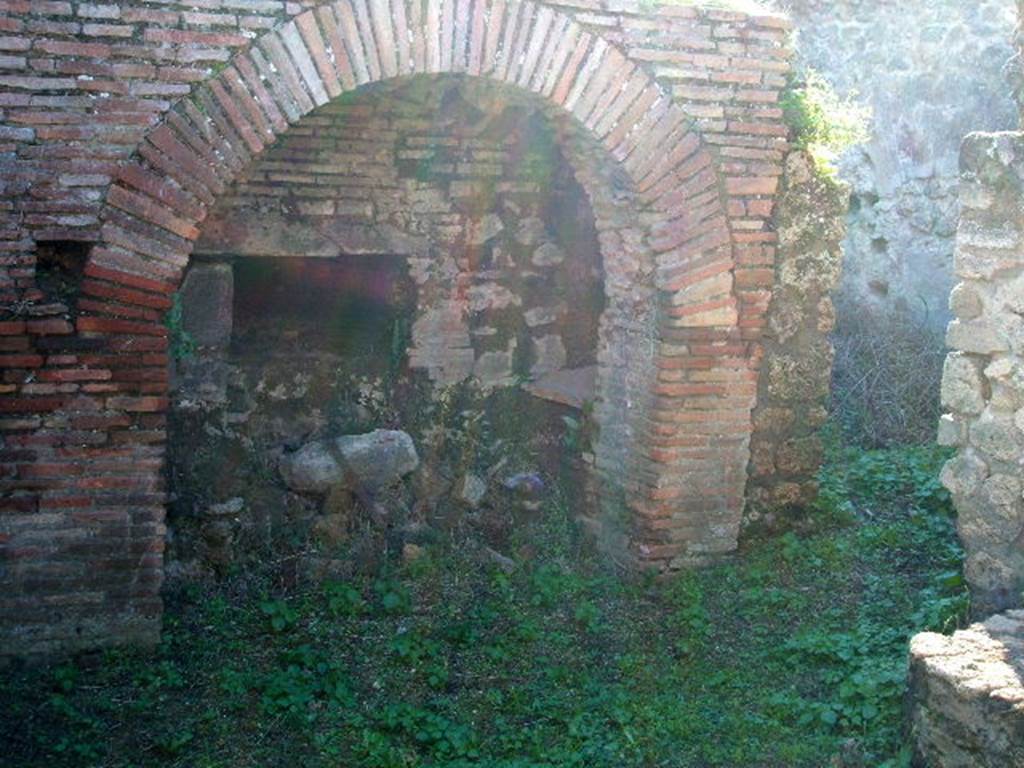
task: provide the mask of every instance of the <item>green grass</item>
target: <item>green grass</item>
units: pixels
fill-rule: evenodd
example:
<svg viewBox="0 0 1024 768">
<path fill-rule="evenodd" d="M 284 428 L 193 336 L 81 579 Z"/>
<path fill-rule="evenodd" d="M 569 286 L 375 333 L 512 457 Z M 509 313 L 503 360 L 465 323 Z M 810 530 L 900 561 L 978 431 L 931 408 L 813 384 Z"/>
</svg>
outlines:
<svg viewBox="0 0 1024 768">
<path fill-rule="evenodd" d="M 294 590 L 277 589 L 272 575 L 242 577 L 171 598 L 163 641 L 154 655 L 115 652 L 53 668 L 9 668 L 0 682 L 0 738 L 8 764 L 39 766 L 358 766 L 621 767 L 636 766 L 824 766 L 852 738 L 872 767 L 908 765 L 901 720 L 908 637 L 920 628 L 951 629 L 966 609 L 960 554 L 945 493 L 934 480 L 945 454 L 928 448 L 874 453 L 836 449 L 824 474 L 819 530 L 804 536 L 791 534 L 748 548 L 730 563 L 662 580 L 626 581 L 606 573 L 581 544 L 556 493 L 540 516 L 519 530 L 512 551 L 533 551 L 510 576 L 482 563 L 461 546 L 437 545 L 424 558 L 359 581 Z"/>
</svg>

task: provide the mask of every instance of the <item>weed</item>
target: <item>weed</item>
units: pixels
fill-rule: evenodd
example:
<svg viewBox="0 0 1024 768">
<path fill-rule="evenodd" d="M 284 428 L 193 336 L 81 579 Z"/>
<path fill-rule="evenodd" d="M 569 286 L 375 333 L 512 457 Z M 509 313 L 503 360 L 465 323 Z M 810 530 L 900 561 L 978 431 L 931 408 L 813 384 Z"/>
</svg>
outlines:
<svg viewBox="0 0 1024 768">
<path fill-rule="evenodd" d="M 326 582 L 323 588 L 328 610 L 333 617 L 355 617 L 361 615 L 367 607 L 360 591 L 350 584 L 343 582 Z"/>
<path fill-rule="evenodd" d="M 270 629 L 276 633 L 281 633 L 292 629 L 298 621 L 298 613 L 284 600 L 264 600 L 259 605 L 260 611 L 266 616 Z"/>
<path fill-rule="evenodd" d="M 781 98 L 784 119 L 793 131 L 795 146 L 808 151 L 815 160 L 820 171 L 827 176 L 835 176 L 835 160 L 850 147 L 866 141 L 869 136 L 870 110 L 853 99 L 839 97 L 830 84 L 821 74 L 810 68 L 805 68 L 791 76 Z"/>
<path fill-rule="evenodd" d="M 950 632 L 964 621 L 967 599 L 948 495 L 934 479 L 946 453 L 932 447 L 872 452 L 832 444 L 821 479 L 824 517 L 841 507 L 847 523 L 753 545 L 735 561 L 663 579 L 624 584 L 576 545 L 567 491 L 554 490 L 536 524 L 516 533 L 535 553 L 510 574 L 481 564 L 465 547 L 437 545 L 430 570 L 408 568 L 270 598 L 273 573 L 186 592 L 169 605 L 165 639 L 151 657 L 112 652 L 94 669 L 67 664 L 53 670 L 21 669 L 0 679 L 0 734 L 14 763 L 27 766 L 134 765 L 357 765 L 372 768 L 528 768 L 677 766 L 681 768 L 815 768 L 827 764 L 853 738 L 867 765 L 902 768 L 910 763 L 901 728 L 908 638 L 921 628 Z"/>
<path fill-rule="evenodd" d="M 193 358 L 197 350 L 197 345 L 193 337 L 184 329 L 183 320 L 183 310 L 180 293 L 174 293 L 172 305 L 165 315 L 165 325 L 168 330 L 169 342 L 169 355 L 176 360 L 187 360 Z"/>
<path fill-rule="evenodd" d="M 406 613 L 411 609 L 411 593 L 408 588 L 399 581 L 392 578 L 383 578 L 376 581 L 373 586 L 373 590 L 377 597 L 379 607 L 385 614 L 398 615 Z"/>
</svg>

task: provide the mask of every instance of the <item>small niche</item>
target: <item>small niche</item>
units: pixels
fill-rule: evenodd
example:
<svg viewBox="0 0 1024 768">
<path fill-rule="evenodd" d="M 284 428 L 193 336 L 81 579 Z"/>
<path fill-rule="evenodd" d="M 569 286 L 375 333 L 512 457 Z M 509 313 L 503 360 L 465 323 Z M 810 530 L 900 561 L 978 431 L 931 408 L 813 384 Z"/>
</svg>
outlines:
<svg viewBox="0 0 1024 768">
<path fill-rule="evenodd" d="M 295 258 L 244 258 L 234 263 L 234 327 L 231 351 L 247 356 L 278 350 L 300 355 L 326 353 L 365 360 L 368 373 L 392 369 L 404 360 L 409 330 L 416 304 L 415 286 L 408 274 L 404 257 L 387 255 L 347 256 L 336 259 Z"/>
<path fill-rule="evenodd" d="M 48 300 L 64 304 L 72 312 L 78 296 L 90 245 L 86 242 L 66 240 L 42 241 L 37 244 L 36 259 L 36 285 L 44 293 Z"/>
</svg>

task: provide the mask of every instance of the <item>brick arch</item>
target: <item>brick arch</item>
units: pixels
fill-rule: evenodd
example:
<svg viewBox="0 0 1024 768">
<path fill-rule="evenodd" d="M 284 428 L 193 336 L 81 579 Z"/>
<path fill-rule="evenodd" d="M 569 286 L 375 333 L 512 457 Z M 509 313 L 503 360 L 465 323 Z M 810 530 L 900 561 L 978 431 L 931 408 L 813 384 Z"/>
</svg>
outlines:
<svg viewBox="0 0 1024 768">
<path fill-rule="evenodd" d="M 162 455 L 162 413 L 167 409 L 163 319 L 208 209 L 233 180 L 296 121 L 342 93 L 376 81 L 425 73 L 454 73 L 489 78 L 530 91 L 572 120 L 628 177 L 635 205 L 622 229 L 599 226 L 608 285 L 610 267 L 623 308 L 612 347 L 601 362 L 597 473 L 605 522 L 603 541 L 627 563 L 674 568 L 736 546 L 747 460 L 754 375 L 737 344 L 741 316 L 734 285 L 734 259 L 719 177 L 710 156 L 684 114 L 649 76 L 612 45 L 549 6 L 503 0 L 460 0 L 456 3 L 342 0 L 307 11 L 263 36 L 174 107 L 147 135 L 106 194 L 101 238 L 89 256 L 76 325 L 79 339 L 94 348 L 94 365 L 105 366 L 115 353 L 119 358 L 111 380 L 133 383 L 133 393 L 107 397 L 102 410 L 142 456 Z M 159 470 L 149 466 L 137 486 L 147 494 L 160 490 Z"/>
</svg>

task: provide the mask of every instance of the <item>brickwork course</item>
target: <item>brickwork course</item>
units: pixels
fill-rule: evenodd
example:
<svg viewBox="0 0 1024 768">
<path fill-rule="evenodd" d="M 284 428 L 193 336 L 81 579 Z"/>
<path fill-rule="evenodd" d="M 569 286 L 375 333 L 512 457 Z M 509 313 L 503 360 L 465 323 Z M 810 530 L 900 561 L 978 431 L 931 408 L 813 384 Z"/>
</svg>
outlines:
<svg viewBox="0 0 1024 768">
<path fill-rule="evenodd" d="M 680 568 L 734 550 L 740 527 L 763 333 L 773 284 L 776 243 L 771 217 L 788 141 L 777 100 L 789 67 L 788 22 L 778 16 L 603 0 L 553 4 L 499 0 L 343 0 L 331 4 L 244 0 L 145 3 L 3 2 L 0 6 L 0 299 L 5 311 L 0 327 L 0 483 L 0 648 L 18 654 L 156 640 L 160 629 L 164 534 L 164 459 L 168 334 L 164 319 L 207 213 L 255 160 L 313 111 L 363 84 L 426 73 L 490 78 L 524 91 L 570 122 L 590 148 L 576 173 L 593 206 L 608 297 L 598 361 L 596 474 L 601 490 L 604 547 L 625 567 Z M 37 281 L 37 257 L 63 255 L 77 242 L 89 250 L 73 302 Z"/>
</svg>

